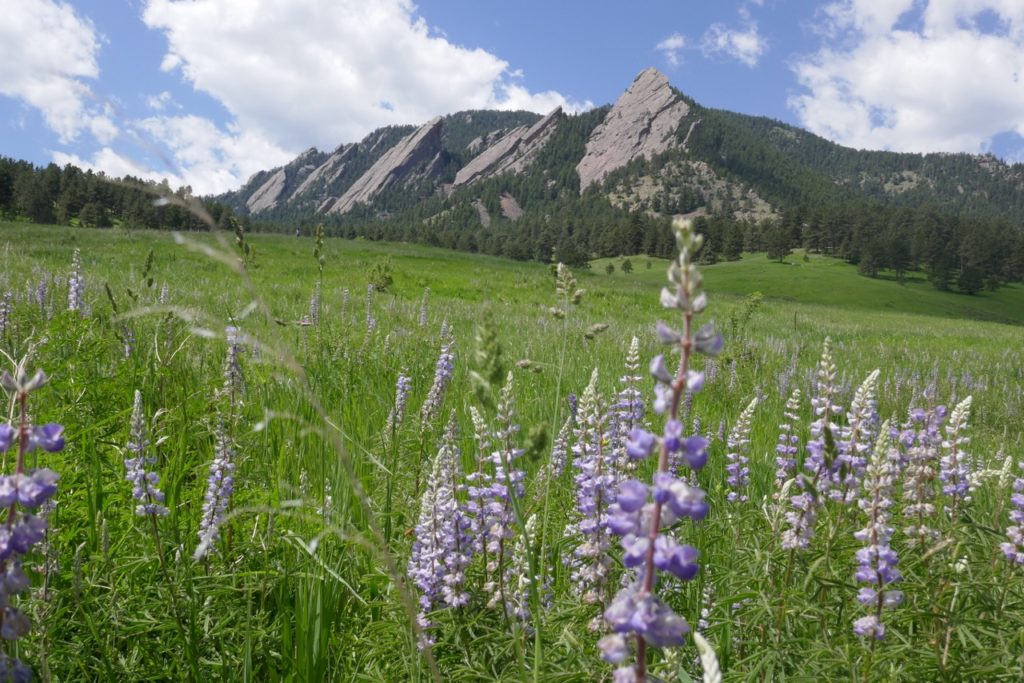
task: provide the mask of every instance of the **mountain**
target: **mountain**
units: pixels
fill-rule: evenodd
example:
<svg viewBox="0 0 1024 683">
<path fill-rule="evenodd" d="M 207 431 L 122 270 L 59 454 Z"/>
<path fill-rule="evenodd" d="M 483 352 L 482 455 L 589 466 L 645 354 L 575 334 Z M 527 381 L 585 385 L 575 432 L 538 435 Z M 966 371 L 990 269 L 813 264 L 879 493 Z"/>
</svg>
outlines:
<svg viewBox="0 0 1024 683">
<path fill-rule="evenodd" d="M 268 228 L 324 223 L 332 234 L 411 241 L 520 258 L 582 263 L 594 257 L 634 253 L 670 255 L 674 247 L 669 219 L 680 214 L 698 219 L 707 238 L 703 259 L 736 258 L 744 251 L 767 251 L 779 259 L 796 246 L 845 258 L 870 276 L 891 268 L 899 279 L 906 269 L 926 268 L 936 287 L 972 292 L 1024 277 L 1024 164 L 1009 165 L 990 155 L 900 153 L 849 149 L 777 120 L 706 108 L 676 89 L 654 68 L 643 70 L 613 104 L 571 116 L 557 109 L 544 116 L 523 112 L 471 111 L 436 118 L 419 127 L 395 126 L 379 129 L 357 143 L 345 143 L 329 154 L 311 148 L 285 166 L 255 174 L 241 189 L 215 199 Z"/>
<path fill-rule="evenodd" d="M 918 154 L 852 150 L 776 120 L 704 108 L 672 87 L 664 75 L 651 67 L 641 72 L 612 107 L 567 117 L 559 108 L 544 117 L 525 112 L 474 111 L 436 118 L 420 127 L 394 126 L 377 130 L 358 143 L 345 143 L 329 154 L 311 148 L 284 166 L 255 174 L 242 188 L 217 198 L 256 220 L 298 222 L 350 217 L 355 221 L 394 217 L 420 203 L 443 199 L 441 211 L 485 204 L 485 181 L 539 174 L 553 191 L 572 188 L 581 196 L 594 187 L 611 205 L 630 211 L 641 210 L 653 215 L 688 213 L 725 214 L 736 220 L 778 218 L 781 210 L 804 204 L 868 201 L 884 206 L 917 208 L 925 206 L 945 212 L 1018 220 L 1024 205 L 1024 165 L 1009 166 L 990 155 Z M 545 162 L 535 163 L 568 122 L 578 127 L 585 120 L 583 145 L 571 160 L 575 177 L 562 177 L 566 159 L 550 154 Z M 496 194 L 527 208 L 529 201 L 504 187 Z"/>
</svg>

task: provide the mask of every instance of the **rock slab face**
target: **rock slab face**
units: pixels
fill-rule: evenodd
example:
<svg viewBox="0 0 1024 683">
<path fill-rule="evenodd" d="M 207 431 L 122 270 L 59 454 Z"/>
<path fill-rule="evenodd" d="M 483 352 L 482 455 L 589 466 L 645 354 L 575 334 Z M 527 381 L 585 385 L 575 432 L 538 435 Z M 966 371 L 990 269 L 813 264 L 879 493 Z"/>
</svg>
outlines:
<svg viewBox="0 0 1024 683">
<path fill-rule="evenodd" d="M 588 139 L 584 156 L 577 166 L 581 193 L 592 184 L 601 182 L 608 174 L 640 156 L 650 159 L 654 155 L 664 151 L 673 144 L 674 135 L 682 120 L 689 112 L 689 106 L 673 92 L 666 77 L 654 68 L 648 68 L 641 72 L 608 113 L 603 121 L 593 132 Z"/>
<path fill-rule="evenodd" d="M 562 107 L 558 107 L 531 126 L 521 126 L 510 131 L 473 158 L 457 173 L 453 184 L 456 188 L 506 172 L 518 173 L 524 169 L 549 139 L 562 116 Z M 480 146 L 482 139 L 478 137 L 469 147 Z"/>
<path fill-rule="evenodd" d="M 297 197 L 302 195 L 314 187 L 317 181 L 321 179 L 328 183 L 336 177 L 338 173 L 344 169 L 344 163 L 346 159 L 355 148 L 356 144 L 345 144 L 340 147 L 322 164 L 310 173 L 296 189 L 292 196 Z"/>
<path fill-rule="evenodd" d="M 285 187 L 287 179 L 285 169 L 282 167 L 272 174 L 269 179 L 258 188 L 249 198 L 246 202 L 246 206 L 251 213 L 257 213 L 275 206 Z"/>
<path fill-rule="evenodd" d="M 324 210 L 330 213 L 342 214 L 348 212 L 358 203 L 368 203 L 384 189 L 397 182 L 406 182 L 434 174 L 444 165 L 444 153 L 441 137 L 442 119 L 435 117 L 395 145 L 382 156 L 339 198 Z"/>
<path fill-rule="evenodd" d="M 246 207 L 250 213 L 257 213 L 271 208 L 288 199 L 292 194 L 292 190 L 297 182 L 303 182 L 316 167 L 316 161 L 320 155 L 316 148 L 310 148 L 284 166 L 271 171 L 269 177 L 258 186 L 248 197 L 245 202 Z"/>
</svg>

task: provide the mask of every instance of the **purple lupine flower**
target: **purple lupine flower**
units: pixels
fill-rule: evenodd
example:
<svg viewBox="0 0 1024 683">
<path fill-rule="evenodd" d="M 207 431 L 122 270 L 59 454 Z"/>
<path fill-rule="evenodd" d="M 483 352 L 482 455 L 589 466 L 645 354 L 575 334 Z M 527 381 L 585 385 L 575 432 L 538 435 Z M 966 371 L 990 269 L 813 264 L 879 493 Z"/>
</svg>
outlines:
<svg viewBox="0 0 1024 683">
<path fill-rule="evenodd" d="M 41 311 L 45 312 L 46 308 L 47 299 L 48 281 L 46 276 L 40 278 L 39 283 L 34 293 L 34 298 Z"/>
<path fill-rule="evenodd" d="M 515 440 L 520 428 L 515 421 L 515 409 L 513 387 L 513 374 L 509 371 L 506 381 L 499 394 L 494 441 L 495 449 L 489 457 L 494 472 L 486 504 L 488 525 L 484 530 L 485 551 L 488 555 L 487 569 L 488 579 L 483 588 L 489 594 L 488 607 L 500 606 L 507 608 L 509 587 L 504 582 L 504 563 L 507 557 L 506 541 L 512 537 L 513 510 L 512 499 L 522 497 L 524 493 L 523 481 L 525 473 L 518 465 L 518 459 L 523 455 L 523 449 L 516 447 Z"/>
<path fill-rule="evenodd" d="M 132 455 L 124 460 L 126 471 L 126 480 L 133 484 L 133 497 L 138 503 L 135 509 L 136 514 L 140 516 L 165 516 L 170 511 L 163 505 L 164 495 L 157 487 L 160 481 L 159 476 L 155 471 L 145 469 L 149 465 L 155 464 L 157 458 L 145 455 L 150 444 L 147 438 L 141 391 L 136 390 L 131 421 L 131 436 L 126 448 Z"/>
<path fill-rule="evenodd" d="M 822 503 L 820 496 L 827 493 L 831 480 L 830 476 L 834 463 L 828 462 L 825 431 L 835 434 L 837 428 L 832 419 L 841 409 L 835 402 L 836 390 L 835 379 L 836 369 L 831 356 L 831 339 L 826 337 L 818 367 L 815 396 L 810 400 L 817 418 L 811 425 L 810 430 L 812 438 L 806 445 L 807 455 L 804 465 L 810 474 L 797 479 L 797 483 L 803 490 L 790 498 L 791 508 L 785 516 L 788 527 L 783 533 L 781 541 L 782 548 L 787 550 L 806 549 L 813 537 L 819 508 Z"/>
<path fill-rule="evenodd" d="M 867 515 L 867 526 L 854 534 L 855 539 L 866 545 L 856 552 L 858 567 L 855 576 L 857 582 L 867 584 L 858 592 L 857 601 L 871 609 L 871 614 L 854 621 L 854 631 L 857 636 L 883 639 L 885 632 L 881 617 L 883 608 L 891 608 L 899 605 L 904 597 L 900 591 L 891 589 L 890 585 L 901 580 L 901 575 L 897 567 L 898 556 L 889 544 L 894 530 L 889 524 L 889 510 L 893 504 L 892 493 L 897 466 L 896 461 L 898 454 L 892 443 L 887 422 L 882 428 L 865 474 L 862 497 L 858 501 L 858 505 Z"/>
<path fill-rule="evenodd" d="M 830 499 L 849 504 L 857 499 L 860 482 L 867 464 L 867 455 L 874 440 L 878 417 L 875 396 L 879 369 L 872 371 L 856 391 L 847 416 L 847 426 L 840 429 L 837 438 L 838 455 L 831 477 L 833 486 L 829 492 Z"/>
<path fill-rule="evenodd" d="M 468 499 L 466 506 L 470 519 L 470 532 L 474 552 L 484 555 L 484 564 L 488 563 L 486 555 L 485 532 L 490 529 L 493 517 L 493 508 L 488 506 L 493 478 L 488 466 L 491 449 L 490 432 L 484 419 L 475 406 L 470 406 L 470 413 L 474 428 L 474 440 L 477 454 L 475 471 L 466 475 L 467 484 L 465 488 Z"/>
<path fill-rule="evenodd" d="M 742 412 L 729 434 L 727 445 L 729 452 L 727 456 L 727 484 L 729 491 L 726 498 L 730 502 L 746 502 L 749 498 L 747 492 L 749 481 L 748 453 L 749 449 L 751 424 L 753 413 L 758 403 L 756 396 Z"/>
<path fill-rule="evenodd" d="M 397 380 L 394 404 L 389 413 L 382 436 L 386 448 L 390 447 L 393 437 L 399 430 L 404 420 L 408 398 L 411 388 L 411 378 L 408 374 L 406 369 L 402 367 Z"/>
<path fill-rule="evenodd" d="M 216 453 L 209 469 L 208 480 L 198 533 L 199 543 L 192 558 L 199 560 L 205 557 L 212 551 L 216 552 L 216 544 L 220 537 L 220 528 L 223 522 L 234 491 L 235 454 L 225 427 L 222 421 L 218 423 Z"/>
<path fill-rule="evenodd" d="M 608 506 L 615 502 L 615 473 L 612 469 L 612 453 L 605 448 L 606 414 L 597 388 L 598 372 L 595 368 L 579 403 L 573 450 L 573 466 L 579 471 L 575 477 L 576 520 L 568 525 L 565 532 L 568 537 L 578 537 L 580 541 L 567 561 L 571 568 L 571 587 L 587 604 L 598 604 L 602 602 L 605 588 L 613 563 L 610 553 L 611 541 L 607 526 Z"/>
<path fill-rule="evenodd" d="M 1014 479 L 1012 487 L 1011 503 L 1013 508 L 1009 514 L 1011 525 L 1007 527 L 1006 534 L 1008 541 L 1001 543 L 1000 548 L 1006 558 L 1018 565 L 1024 565 L 1024 476 L 1019 476 Z M 1024 473 L 1024 460 L 1018 463 L 1018 470 Z"/>
<path fill-rule="evenodd" d="M 461 455 L 456 443 L 457 437 L 455 415 L 453 411 L 422 495 L 420 512 L 407 570 L 410 578 L 420 593 L 419 603 L 421 610 L 418 620 L 422 627 L 429 627 L 428 613 L 439 606 L 456 607 L 466 604 L 470 595 L 464 590 L 465 572 L 473 556 L 473 545 L 470 536 L 470 521 L 465 508 L 456 497 L 460 468 Z M 429 636 L 423 634 L 420 647 L 433 643 Z"/>
<path fill-rule="evenodd" d="M 67 309 L 70 311 L 82 312 L 84 305 L 84 286 L 85 286 L 82 269 L 80 249 L 75 248 L 72 259 L 72 269 L 68 279 L 68 298 Z"/>
<path fill-rule="evenodd" d="M 0 424 L 0 452 L 6 452 L 11 447 L 16 435 L 16 430 L 8 424 Z"/>
<path fill-rule="evenodd" d="M 62 425 L 49 424 L 34 428 L 29 428 L 26 407 L 28 395 L 48 382 L 45 373 L 38 371 L 31 376 L 20 366 L 13 377 L 6 370 L 0 376 L 0 386 L 12 394 L 19 409 L 19 423 L 17 428 L 5 424 L 0 426 L 0 451 L 6 451 L 17 441 L 17 457 L 14 474 L 0 477 L 0 505 L 8 509 L 6 523 L 0 527 L 0 637 L 11 642 L 26 635 L 32 627 L 28 617 L 12 604 L 14 596 L 27 590 L 31 583 L 22 568 L 21 558 L 44 538 L 48 525 L 46 517 L 19 509 L 38 510 L 56 494 L 58 475 L 47 468 L 31 470 L 25 467 L 25 455 L 36 447 L 51 453 L 62 450 L 65 444 Z M 4 654 L 0 658 L 0 675 L 4 680 L 31 681 L 32 671 L 19 661 Z"/>
<path fill-rule="evenodd" d="M 616 468 L 621 474 L 631 473 L 635 468 L 635 459 L 631 452 L 631 434 L 638 428 L 643 427 L 644 405 L 642 394 L 638 387 L 643 378 L 640 374 L 639 342 L 635 335 L 631 340 L 625 363 L 625 374 L 619 379 L 622 386 L 611 409 L 611 436 L 616 447 L 614 460 Z"/>
<path fill-rule="evenodd" d="M 441 350 L 436 362 L 434 379 L 426 399 L 421 407 L 420 416 L 421 430 L 426 430 L 431 422 L 435 419 L 438 414 L 453 373 L 455 356 L 454 349 L 454 339 L 450 337 L 442 337 Z"/>
<path fill-rule="evenodd" d="M 430 288 L 426 287 L 424 290 L 421 302 L 419 316 L 419 326 L 424 328 L 427 324 L 427 307 Z"/>
<path fill-rule="evenodd" d="M 658 465 L 650 487 L 640 482 L 621 484 L 617 493 L 620 498 L 609 509 L 608 529 L 622 537 L 625 565 L 637 567 L 637 581 L 620 590 L 604 612 L 604 617 L 616 634 L 635 634 L 638 644 L 636 667 L 621 667 L 612 674 L 615 681 L 644 681 L 646 677 L 646 646 L 662 647 L 682 644 L 690 625 L 657 597 L 654 591 L 657 572 L 666 572 L 681 580 L 691 580 L 698 572 L 698 550 L 678 541 L 663 531 L 681 517 L 689 517 L 696 521 L 704 518 L 709 510 L 702 490 L 676 478 L 669 470 L 669 458 L 675 452 L 679 453 L 681 462 L 696 470 L 705 464 L 708 440 L 700 436 L 683 437 L 679 413 L 680 393 L 693 395 L 703 383 L 703 375 L 689 369 L 692 352 L 715 355 L 723 348 L 721 339 L 709 324 L 692 333 L 692 319 L 706 307 L 706 297 L 701 290 L 701 277 L 691 258 L 702 247 L 703 237 L 694 234 L 690 221 L 676 223 L 676 237 L 680 252 L 678 259 L 671 264 L 667 276 L 674 287 L 662 289 L 661 300 L 664 307 L 680 311 L 684 319 L 683 333 L 675 332 L 662 323 L 658 335 L 680 349 L 681 356 L 677 378 L 669 374 L 663 356 L 651 362 L 650 370 L 657 383 L 655 412 L 669 413 L 665 432 L 660 441 Z M 625 659 L 620 642 L 610 638 L 602 642 L 603 656 L 611 661 Z"/>
<path fill-rule="evenodd" d="M 566 465 L 570 448 L 569 443 L 573 420 L 572 416 L 569 416 L 564 423 L 554 441 L 548 466 L 550 474 L 553 478 L 559 478 L 565 470 Z"/>
<path fill-rule="evenodd" d="M 800 407 L 801 394 L 799 389 L 794 389 L 787 402 L 784 409 L 784 415 L 785 421 L 779 425 L 779 435 L 776 447 L 776 474 L 775 478 L 777 489 L 773 496 L 777 501 L 784 484 L 793 477 L 796 469 L 799 438 L 795 431 L 799 421 L 798 411 Z"/>
<path fill-rule="evenodd" d="M 225 360 L 222 375 L 222 385 L 220 391 L 220 395 L 225 398 L 233 411 L 241 406 L 243 395 L 245 391 L 245 380 L 241 360 L 241 333 L 237 327 L 228 325 L 225 329 L 225 337 L 227 344 Z"/>
<path fill-rule="evenodd" d="M 945 426 L 946 438 L 941 442 L 944 454 L 940 461 L 940 470 L 939 477 L 943 485 L 943 493 L 951 499 L 950 515 L 955 516 L 959 505 L 969 500 L 969 482 L 970 468 L 968 456 L 962 448 L 971 440 L 963 433 L 966 429 L 973 397 L 969 396 L 954 407 Z"/>
<path fill-rule="evenodd" d="M 929 525 L 936 511 L 933 501 L 935 496 L 935 483 L 938 477 L 941 438 L 940 427 L 947 413 L 946 407 L 941 405 L 927 411 L 921 408 L 912 408 L 909 412 L 909 419 L 899 434 L 899 444 L 905 451 L 905 466 L 903 488 L 903 516 L 911 522 L 903 529 L 911 546 L 932 543 L 940 537 L 939 531 Z"/>
<path fill-rule="evenodd" d="M 2 297 L 0 297 L 0 335 L 4 334 L 9 323 L 10 315 L 12 308 L 12 293 L 8 291 L 4 293 Z"/>
<path fill-rule="evenodd" d="M 367 288 L 366 305 L 366 323 L 368 334 L 376 329 L 377 322 L 373 314 L 372 304 L 374 289 L 374 284 L 369 284 Z"/>
<path fill-rule="evenodd" d="M 508 593 L 509 601 L 506 610 L 523 624 L 527 633 L 532 633 L 530 606 L 530 598 L 531 590 L 536 583 L 539 594 L 541 607 L 550 607 L 552 596 L 543 568 L 538 566 L 536 573 L 531 572 L 529 558 L 530 547 L 536 544 L 538 519 L 536 514 L 532 514 L 525 523 L 523 533 L 518 537 L 514 546 L 505 581 L 506 585 L 510 587 Z"/>
<path fill-rule="evenodd" d="M 169 304 L 169 288 L 166 282 L 161 285 L 162 286 L 158 296 L 158 304 L 162 306 Z"/>
</svg>

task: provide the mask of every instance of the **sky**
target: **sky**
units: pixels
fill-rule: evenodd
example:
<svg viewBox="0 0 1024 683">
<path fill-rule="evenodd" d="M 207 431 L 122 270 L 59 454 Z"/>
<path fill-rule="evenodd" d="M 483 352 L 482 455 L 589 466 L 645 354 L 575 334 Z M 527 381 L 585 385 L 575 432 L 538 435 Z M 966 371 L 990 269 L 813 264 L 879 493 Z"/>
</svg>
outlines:
<svg viewBox="0 0 1024 683">
<path fill-rule="evenodd" d="M 655 66 L 679 89 L 705 106 L 777 118 L 851 147 L 900 151 L 992 153 L 1009 163 L 1024 162 L 1024 0 L 600 0 L 82 0 L 0 0 L 0 154 L 44 165 L 51 162 L 191 186 L 195 194 L 214 194 L 237 188 L 254 172 L 283 164 L 310 147 L 328 151 L 389 124 L 420 124 L 437 115 L 478 108 L 579 111 L 614 102 L 644 67 Z"/>
</svg>

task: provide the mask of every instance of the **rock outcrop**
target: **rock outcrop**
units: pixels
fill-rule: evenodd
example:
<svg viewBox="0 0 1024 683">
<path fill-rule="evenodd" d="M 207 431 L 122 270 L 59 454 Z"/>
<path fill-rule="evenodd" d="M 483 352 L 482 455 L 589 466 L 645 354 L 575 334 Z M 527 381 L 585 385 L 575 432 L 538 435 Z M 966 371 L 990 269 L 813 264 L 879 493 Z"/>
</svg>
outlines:
<svg viewBox="0 0 1024 683">
<path fill-rule="evenodd" d="M 344 163 L 356 147 L 355 143 L 342 144 L 326 161 L 314 169 L 292 193 L 293 198 L 302 195 L 313 188 L 319 180 L 329 183 L 344 170 Z"/>
<path fill-rule="evenodd" d="M 384 189 L 398 182 L 407 182 L 436 174 L 443 167 L 445 154 L 441 138 L 441 117 L 435 117 L 389 149 L 326 210 L 330 213 L 347 213 L 358 203 L 368 203 Z"/>
<path fill-rule="evenodd" d="M 675 133 L 681 121 L 689 112 L 689 106 L 673 92 L 666 77 L 654 68 L 648 68 L 641 72 L 589 137 L 584 156 L 577 166 L 581 193 L 592 184 L 601 182 L 608 174 L 640 156 L 647 158 L 664 151 L 672 145 Z"/>
<path fill-rule="evenodd" d="M 562 115 L 561 106 L 557 108 L 531 126 L 521 126 L 510 131 L 498 139 L 472 159 L 455 175 L 454 184 L 456 188 L 506 172 L 518 173 L 524 169 L 552 135 Z M 483 139 L 479 138 L 470 144 L 480 146 Z"/>
<path fill-rule="evenodd" d="M 284 190 L 287 181 L 285 169 L 281 167 L 271 174 L 270 178 L 265 182 L 250 196 L 246 202 L 246 206 L 250 213 L 256 213 L 274 207 Z"/>
<path fill-rule="evenodd" d="M 284 166 L 271 170 L 266 178 L 254 189 L 247 189 L 256 178 L 252 179 L 239 191 L 246 194 L 245 205 L 250 213 L 257 213 L 274 207 L 291 197 L 296 184 L 305 182 L 308 177 L 317 167 L 322 155 L 315 147 L 307 150 Z"/>
</svg>

